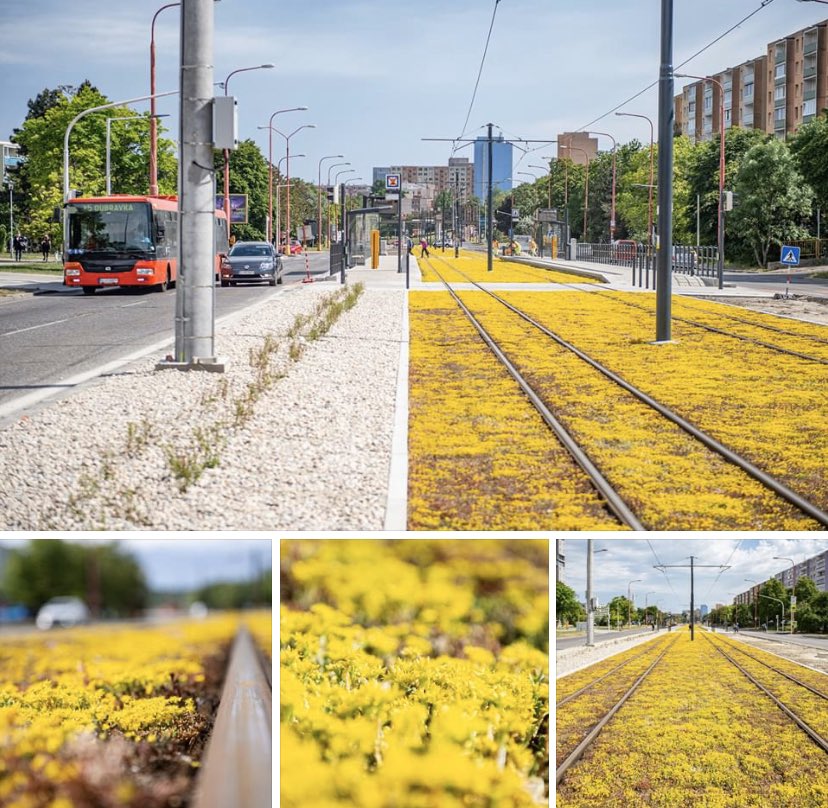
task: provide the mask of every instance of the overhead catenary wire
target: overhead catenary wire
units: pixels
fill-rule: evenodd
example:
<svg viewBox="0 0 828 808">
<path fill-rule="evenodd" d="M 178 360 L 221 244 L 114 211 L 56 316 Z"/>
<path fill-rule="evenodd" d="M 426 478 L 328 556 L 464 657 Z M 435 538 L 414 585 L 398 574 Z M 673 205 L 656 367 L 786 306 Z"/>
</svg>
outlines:
<svg viewBox="0 0 828 808">
<path fill-rule="evenodd" d="M 773 2 L 775 0 L 762 0 L 759 6 L 721 34 L 674 67 L 674 71 L 683 67 L 734 31 Z M 658 78 L 641 90 L 593 120 L 575 130 L 582 131 L 587 129 L 604 118 L 625 106 L 659 84 Z"/>
<path fill-rule="evenodd" d="M 488 51 L 497 12 L 498 6 L 501 0 L 495 0 L 495 2 L 483 52 L 471 99 L 461 133 L 459 134 L 457 139 L 462 138 L 466 133 L 468 124 L 474 105 Z M 454 155 L 457 150 L 456 145 L 453 145 L 451 154 Z"/>
</svg>

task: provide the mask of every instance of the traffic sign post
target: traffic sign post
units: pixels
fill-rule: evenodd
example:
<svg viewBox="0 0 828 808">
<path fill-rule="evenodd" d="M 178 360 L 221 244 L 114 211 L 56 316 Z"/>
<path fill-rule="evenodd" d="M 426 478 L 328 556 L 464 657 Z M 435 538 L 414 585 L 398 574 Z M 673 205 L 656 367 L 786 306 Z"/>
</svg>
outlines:
<svg viewBox="0 0 828 808">
<path fill-rule="evenodd" d="M 783 265 L 788 266 L 798 266 L 800 262 L 800 248 L 787 245 L 783 245 L 781 248 L 780 260 Z M 791 279 L 790 274 L 787 275 L 785 297 L 789 298 L 789 290 Z"/>
<path fill-rule="evenodd" d="M 386 174 L 385 180 L 386 200 L 391 194 L 396 196 L 398 207 L 398 272 L 402 272 L 402 204 L 401 181 L 401 174 Z"/>
</svg>

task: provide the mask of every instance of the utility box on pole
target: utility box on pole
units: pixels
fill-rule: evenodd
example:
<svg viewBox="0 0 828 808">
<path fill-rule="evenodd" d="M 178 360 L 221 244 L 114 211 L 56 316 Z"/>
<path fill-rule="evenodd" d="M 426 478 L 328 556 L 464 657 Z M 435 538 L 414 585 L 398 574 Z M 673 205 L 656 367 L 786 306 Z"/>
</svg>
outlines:
<svg viewBox="0 0 828 808">
<path fill-rule="evenodd" d="M 234 97 L 226 96 L 218 96 L 213 99 L 213 130 L 214 148 L 224 150 L 235 150 L 238 146 L 238 129 L 237 102 Z"/>
</svg>

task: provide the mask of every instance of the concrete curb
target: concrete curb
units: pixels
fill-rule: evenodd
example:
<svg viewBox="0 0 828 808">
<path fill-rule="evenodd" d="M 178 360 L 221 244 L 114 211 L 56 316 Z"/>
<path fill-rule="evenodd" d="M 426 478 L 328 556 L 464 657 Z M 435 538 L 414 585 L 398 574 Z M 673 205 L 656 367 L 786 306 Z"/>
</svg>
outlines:
<svg viewBox="0 0 828 808">
<path fill-rule="evenodd" d="M 554 261 L 545 261 L 540 259 L 517 257 L 500 257 L 503 261 L 527 265 L 549 270 L 557 271 L 597 280 L 603 283 L 609 284 L 612 282 L 603 274 L 596 271 L 574 267 L 567 264 L 561 264 Z"/>
<path fill-rule="evenodd" d="M 590 648 L 582 645 L 556 652 L 555 663 L 555 679 L 574 673 L 633 647 L 664 636 L 668 632 L 662 631 L 645 633 L 626 637 L 616 638 L 602 642 Z"/>
<path fill-rule="evenodd" d="M 408 424 L 409 412 L 408 399 L 409 349 L 410 339 L 408 309 L 408 294 L 403 296 L 402 334 L 397 382 L 391 458 L 389 472 L 388 495 L 384 525 L 385 531 L 405 531 L 407 527 L 408 439 Z"/>
</svg>

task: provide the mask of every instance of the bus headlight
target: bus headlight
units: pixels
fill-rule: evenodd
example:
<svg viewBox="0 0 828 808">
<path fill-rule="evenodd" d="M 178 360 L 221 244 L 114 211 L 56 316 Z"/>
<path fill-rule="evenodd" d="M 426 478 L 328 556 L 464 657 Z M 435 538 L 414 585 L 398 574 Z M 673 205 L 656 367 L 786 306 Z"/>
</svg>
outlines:
<svg viewBox="0 0 828 808">
<path fill-rule="evenodd" d="M 143 276 L 150 276 L 154 274 L 154 271 L 152 267 L 136 267 L 136 275 Z"/>
<path fill-rule="evenodd" d="M 65 270 L 65 277 L 73 277 L 80 276 L 82 270 L 69 268 Z"/>
</svg>

